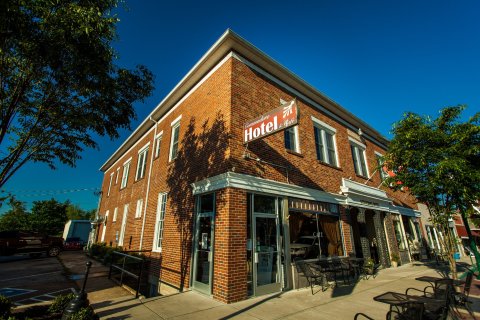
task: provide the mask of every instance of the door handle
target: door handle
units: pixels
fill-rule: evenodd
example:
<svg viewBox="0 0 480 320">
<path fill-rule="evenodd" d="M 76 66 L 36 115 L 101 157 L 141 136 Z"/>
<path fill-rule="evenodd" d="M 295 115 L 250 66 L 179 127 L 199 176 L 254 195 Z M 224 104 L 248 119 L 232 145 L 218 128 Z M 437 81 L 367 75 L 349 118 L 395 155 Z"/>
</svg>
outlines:
<svg viewBox="0 0 480 320">
<path fill-rule="evenodd" d="M 211 262 L 212 260 L 212 253 L 210 250 L 208 253 L 208 262 Z"/>
<path fill-rule="evenodd" d="M 254 254 L 254 263 L 258 263 L 258 254 L 256 251 Z"/>
</svg>

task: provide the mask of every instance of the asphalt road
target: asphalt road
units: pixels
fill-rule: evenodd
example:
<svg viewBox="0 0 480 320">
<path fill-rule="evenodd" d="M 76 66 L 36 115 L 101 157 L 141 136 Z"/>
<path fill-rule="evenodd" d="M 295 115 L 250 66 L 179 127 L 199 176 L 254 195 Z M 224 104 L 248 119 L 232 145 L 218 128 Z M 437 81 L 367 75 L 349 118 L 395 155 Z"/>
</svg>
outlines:
<svg viewBox="0 0 480 320">
<path fill-rule="evenodd" d="M 75 283 L 64 275 L 63 267 L 57 258 L 51 257 L 31 258 L 28 255 L 24 256 L 20 256 L 0 257 L 0 294 L 7 296 L 13 302 L 17 305 L 28 305 L 53 300 L 57 295 L 70 292 L 76 287 Z"/>
</svg>

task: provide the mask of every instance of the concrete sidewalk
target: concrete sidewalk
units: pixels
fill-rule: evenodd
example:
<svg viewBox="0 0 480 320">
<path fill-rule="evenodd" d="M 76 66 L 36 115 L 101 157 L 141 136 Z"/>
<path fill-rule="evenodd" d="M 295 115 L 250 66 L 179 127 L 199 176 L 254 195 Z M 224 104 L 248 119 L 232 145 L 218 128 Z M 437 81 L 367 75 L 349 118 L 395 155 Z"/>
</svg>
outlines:
<svg viewBox="0 0 480 320">
<path fill-rule="evenodd" d="M 103 319 L 257 319 L 353 319 L 356 312 L 363 312 L 375 319 L 384 319 L 389 309 L 389 305 L 374 301 L 373 297 L 388 291 L 405 292 L 406 288 L 412 287 L 423 289 L 429 283 L 413 280 L 421 276 L 442 276 L 441 269 L 436 265 L 416 263 L 394 268 L 381 270 L 375 279 L 362 280 L 351 286 L 342 286 L 322 292 L 319 287 L 314 288 L 314 295 L 311 294 L 310 288 L 285 292 L 272 295 L 259 297 L 232 304 L 224 304 L 193 291 L 166 296 L 144 299 L 136 299 L 129 297 L 110 298 L 106 296 L 104 301 L 92 304 L 96 312 Z M 480 281 L 474 280 L 470 298 L 474 303 L 473 307 L 476 312 L 476 317 L 480 320 L 480 285 Z M 463 264 L 470 263 L 464 259 Z"/>
</svg>

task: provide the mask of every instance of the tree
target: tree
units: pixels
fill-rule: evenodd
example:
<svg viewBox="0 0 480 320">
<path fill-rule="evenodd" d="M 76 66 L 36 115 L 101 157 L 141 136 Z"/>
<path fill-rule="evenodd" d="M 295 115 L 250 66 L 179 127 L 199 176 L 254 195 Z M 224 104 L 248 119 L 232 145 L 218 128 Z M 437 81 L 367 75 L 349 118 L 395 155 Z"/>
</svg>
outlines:
<svg viewBox="0 0 480 320">
<path fill-rule="evenodd" d="M 434 120 L 411 113 L 407 113 L 404 118 L 395 124 L 393 128 L 394 137 L 389 146 L 384 160 L 389 170 L 393 170 L 397 174 L 386 181 L 393 189 L 403 189 L 408 186 L 409 192 L 415 196 L 419 202 L 426 204 L 431 214 L 433 223 L 447 235 L 444 245 L 449 253 L 449 259 L 452 272 L 456 277 L 455 262 L 451 253 L 455 245 L 449 237 L 450 231 L 448 224 L 452 214 L 458 212 L 462 215 L 470 241 L 470 246 L 475 255 L 478 269 L 480 258 L 468 225 L 467 212 L 480 198 L 480 113 L 477 113 L 466 122 L 460 122 L 459 119 L 466 106 L 457 106 L 442 109 L 438 118 Z"/>
<path fill-rule="evenodd" d="M 66 213 L 68 220 L 93 220 L 95 215 L 95 209 L 87 211 L 80 208 L 78 205 L 68 204 L 67 208 L 66 209 Z M 93 213 L 93 217 L 92 219 L 92 215 Z"/>
<path fill-rule="evenodd" d="M 63 232 L 65 224 L 68 220 L 66 212 L 67 207 L 69 204 L 68 202 L 62 203 L 59 202 L 54 199 L 49 200 L 34 201 L 30 216 L 32 225 L 32 230 L 36 231 L 40 233 L 51 235 L 59 235 Z"/>
<path fill-rule="evenodd" d="M 12 208 L 0 217 L 0 231 L 13 230 L 31 230 L 31 224 L 30 217 L 29 213 L 25 210 L 25 203 L 18 200 L 13 196 L 10 196 L 8 200 L 8 205 Z"/>
<path fill-rule="evenodd" d="M 153 75 L 145 66 L 138 66 L 133 71 L 114 65 L 117 55 L 110 43 L 116 38 L 116 25 L 119 20 L 112 12 L 119 5 L 119 0 L 10 0 L 0 2 L 0 147 L 0 188 L 4 185 L 21 166 L 30 161 L 45 163 L 54 170 L 59 162 L 74 167 L 85 147 L 97 148 L 94 135 L 116 138 L 121 127 L 129 129 L 131 119 L 137 117 L 132 104 L 149 96 L 153 89 Z"/>
</svg>

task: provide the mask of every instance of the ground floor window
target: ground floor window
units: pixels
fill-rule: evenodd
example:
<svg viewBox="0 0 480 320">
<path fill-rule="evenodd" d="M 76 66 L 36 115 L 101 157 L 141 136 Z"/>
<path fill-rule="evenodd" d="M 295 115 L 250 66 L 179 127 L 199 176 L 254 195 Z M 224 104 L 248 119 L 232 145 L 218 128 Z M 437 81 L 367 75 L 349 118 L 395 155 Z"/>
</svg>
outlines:
<svg viewBox="0 0 480 320">
<path fill-rule="evenodd" d="M 393 222 L 395 235 L 399 249 L 400 250 L 406 250 L 406 247 L 403 235 L 402 229 L 401 222 L 398 216 L 395 216 Z"/>
<path fill-rule="evenodd" d="M 322 257 L 343 256 L 343 247 L 339 224 L 339 218 L 336 216 L 330 216 L 316 213 L 300 212 L 289 212 L 289 219 L 290 243 L 290 252 L 292 261 L 297 258 L 308 259 Z"/>
</svg>

